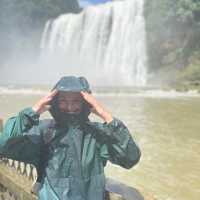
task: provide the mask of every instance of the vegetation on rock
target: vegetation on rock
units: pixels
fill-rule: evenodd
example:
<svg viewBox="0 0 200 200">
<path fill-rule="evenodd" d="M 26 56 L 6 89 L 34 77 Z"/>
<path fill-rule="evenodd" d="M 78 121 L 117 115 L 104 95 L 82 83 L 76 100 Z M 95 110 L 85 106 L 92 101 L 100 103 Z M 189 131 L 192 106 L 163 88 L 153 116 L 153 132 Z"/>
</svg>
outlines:
<svg viewBox="0 0 200 200">
<path fill-rule="evenodd" d="M 163 72 L 163 80 L 173 84 L 181 81 L 183 82 L 192 80 L 193 81 L 200 80 L 200 11 L 200 1 L 198 0 L 146 0 L 145 9 L 145 13 L 147 34 L 147 38 L 149 61 L 149 71 L 155 74 L 159 74 Z M 152 79 L 156 80 L 156 76 Z"/>
</svg>

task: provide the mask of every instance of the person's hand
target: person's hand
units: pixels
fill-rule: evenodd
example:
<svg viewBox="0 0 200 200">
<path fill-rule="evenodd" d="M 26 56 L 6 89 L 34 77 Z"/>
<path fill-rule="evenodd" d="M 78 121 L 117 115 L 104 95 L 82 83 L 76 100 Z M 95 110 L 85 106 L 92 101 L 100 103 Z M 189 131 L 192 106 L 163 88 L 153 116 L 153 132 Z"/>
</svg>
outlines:
<svg viewBox="0 0 200 200">
<path fill-rule="evenodd" d="M 46 111 L 50 109 L 50 105 L 49 104 L 50 102 L 53 98 L 58 92 L 57 90 L 53 90 L 53 91 L 49 93 L 49 94 L 40 99 L 32 108 L 36 113 L 41 114 Z"/>
<path fill-rule="evenodd" d="M 0 123 L 3 123 L 3 117 L 0 116 Z"/>
<path fill-rule="evenodd" d="M 0 133 L 3 129 L 3 119 L 0 115 Z"/>
<path fill-rule="evenodd" d="M 113 119 L 112 115 L 99 103 L 93 95 L 86 92 L 80 91 L 82 92 L 80 92 L 85 101 L 87 102 L 91 105 L 92 109 L 91 107 L 91 112 L 102 118 L 102 119 L 108 123 L 112 121 Z"/>
</svg>

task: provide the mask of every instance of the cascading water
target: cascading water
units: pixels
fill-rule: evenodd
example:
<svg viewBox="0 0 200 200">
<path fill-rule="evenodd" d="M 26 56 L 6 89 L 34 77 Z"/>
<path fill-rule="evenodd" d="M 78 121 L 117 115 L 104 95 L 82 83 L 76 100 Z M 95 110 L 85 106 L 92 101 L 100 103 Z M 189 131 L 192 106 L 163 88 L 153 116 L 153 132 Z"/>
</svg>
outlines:
<svg viewBox="0 0 200 200">
<path fill-rule="evenodd" d="M 97 85 L 125 85 L 144 86 L 147 78 L 147 61 L 145 35 L 145 23 L 143 15 L 143 0 L 127 0 L 125 1 L 116 1 L 97 6 L 92 6 L 85 9 L 80 14 L 66 14 L 61 16 L 54 20 L 47 22 L 43 35 L 41 43 L 42 51 L 42 58 L 48 58 L 48 62 L 45 64 L 56 65 L 59 75 L 74 74 L 87 76 L 90 81 Z"/>
</svg>

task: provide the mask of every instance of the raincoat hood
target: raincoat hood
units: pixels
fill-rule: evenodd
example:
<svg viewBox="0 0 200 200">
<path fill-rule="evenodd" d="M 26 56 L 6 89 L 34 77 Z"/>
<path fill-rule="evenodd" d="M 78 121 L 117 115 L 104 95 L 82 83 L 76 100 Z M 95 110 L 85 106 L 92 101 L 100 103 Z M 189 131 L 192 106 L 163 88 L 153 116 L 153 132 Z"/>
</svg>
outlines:
<svg viewBox="0 0 200 200">
<path fill-rule="evenodd" d="M 88 117 L 88 116 L 90 113 L 90 105 L 83 99 L 82 109 L 81 113 L 77 114 L 73 114 L 65 113 L 61 112 L 58 106 L 58 98 L 59 92 L 79 92 L 84 91 L 90 93 L 91 93 L 90 87 L 88 82 L 86 78 L 85 77 L 65 76 L 60 79 L 53 88 L 52 90 L 58 90 L 58 94 L 54 97 L 50 104 L 51 104 L 50 112 L 52 116 L 55 120 L 58 126 L 65 126 L 70 123 L 70 124 L 77 123 L 81 123 L 89 120 Z"/>
</svg>

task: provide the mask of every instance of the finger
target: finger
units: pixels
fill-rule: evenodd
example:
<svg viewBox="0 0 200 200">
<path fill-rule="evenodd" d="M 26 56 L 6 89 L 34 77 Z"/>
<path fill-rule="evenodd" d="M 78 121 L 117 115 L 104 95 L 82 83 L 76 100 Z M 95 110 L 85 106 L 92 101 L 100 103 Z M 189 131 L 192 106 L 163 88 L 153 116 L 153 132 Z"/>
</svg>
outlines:
<svg viewBox="0 0 200 200">
<path fill-rule="evenodd" d="M 48 102 L 52 100 L 54 96 L 58 93 L 58 90 L 55 90 L 50 93 L 45 97 L 44 97 L 43 101 L 44 99 L 44 102 Z"/>
<path fill-rule="evenodd" d="M 54 89 L 56 90 L 54 90 L 51 92 L 50 93 L 48 96 L 50 97 L 54 97 L 58 92 L 58 90 Z"/>
<path fill-rule="evenodd" d="M 91 96 L 87 95 L 83 95 L 83 99 L 89 103 L 91 104 L 93 102 L 93 98 Z"/>
<path fill-rule="evenodd" d="M 44 102 L 45 104 L 50 102 L 53 98 L 54 97 L 48 97 L 46 98 L 45 98 Z"/>
<path fill-rule="evenodd" d="M 51 106 L 52 105 L 45 105 L 45 110 L 50 110 Z"/>
<path fill-rule="evenodd" d="M 55 88 L 52 92 L 53 95 L 57 94 L 59 91 L 56 89 Z"/>
<path fill-rule="evenodd" d="M 94 98 L 94 96 L 86 92 L 81 92 L 81 93 L 84 99 L 85 98 L 87 100 Z"/>
<path fill-rule="evenodd" d="M 84 97 L 87 93 L 82 91 L 79 93 Z"/>
<path fill-rule="evenodd" d="M 89 110 L 93 113 L 95 113 L 95 109 L 93 107 Z"/>
<path fill-rule="evenodd" d="M 50 110 L 51 106 L 49 105 L 45 105 L 41 108 L 40 113 L 40 114 L 46 112 L 48 110 Z"/>
<path fill-rule="evenodd" d="M 82 92 L 80 93 L 82 97 L 82 98 L 86 100 L 87 101 L 88 101 L 88 97 L 89 98 L 87 94 L 87 93 Z"/>
</svg>

